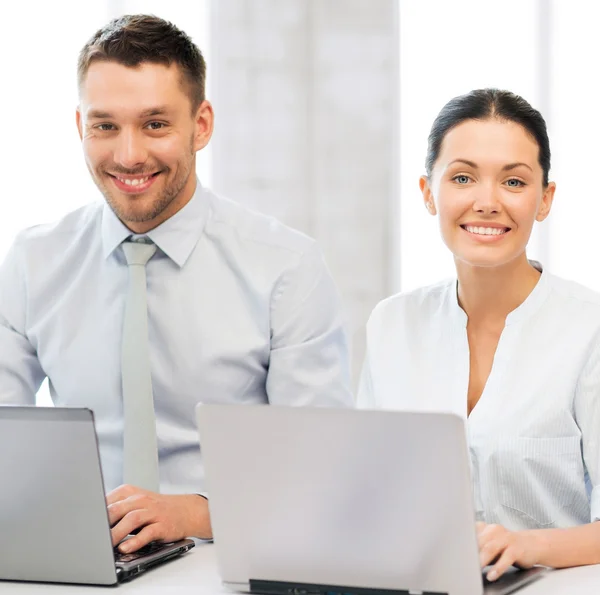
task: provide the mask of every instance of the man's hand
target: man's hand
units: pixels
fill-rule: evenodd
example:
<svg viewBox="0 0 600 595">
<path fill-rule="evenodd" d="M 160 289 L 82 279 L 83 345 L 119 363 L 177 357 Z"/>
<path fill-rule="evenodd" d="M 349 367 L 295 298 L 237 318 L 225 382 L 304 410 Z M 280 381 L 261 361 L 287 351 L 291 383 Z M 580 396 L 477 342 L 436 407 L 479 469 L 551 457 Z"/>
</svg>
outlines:
<svg viewBox="0 0 600 595">
<path fill-rule="evenodd" d="M 125 553 L 135 551 L 153 541 L 171 542 L 188 537 L 211 538 L 212 534 L 207 499 L 197 495 L 162 495 L 128 485 L 122 485 L 109 493 L 106 498 L 113 545 L 117 545 L 134 530 L 140 529 L 139 533 L 119 546 L 119 550 Z"/>
<path fill-rule="evenodd" d="M 529 531 L 512 532 L 499 525 L 477 522 L 477 529 L 481 566 L 484 567 L 493 564 L 486 578 L 491 581 L 497 580 L 512 564 L 521 568 L 530 568 L 540 563 L 541 553 L 541 543 L 538 537 L 539 532 Z"/>
</svg>

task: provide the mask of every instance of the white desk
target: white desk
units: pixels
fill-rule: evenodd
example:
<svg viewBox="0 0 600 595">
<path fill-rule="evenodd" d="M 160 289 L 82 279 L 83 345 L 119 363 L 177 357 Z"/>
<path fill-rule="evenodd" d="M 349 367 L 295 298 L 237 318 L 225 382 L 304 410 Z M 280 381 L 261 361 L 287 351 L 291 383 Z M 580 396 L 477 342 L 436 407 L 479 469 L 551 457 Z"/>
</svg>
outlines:
<svg viewBox="0 0 600 595">
<path fill-rule="evenodd" d="M 128 582 L 117 587 L 118 591 L 114 591 L 110 588 L 26 583 L 0 582 L 0 594 L 5 595 L 46 595 L 100 595 L 114 592 L 125 595 L 134 594 L 176 594 L 213 595 L 231 593 L 222 587 L 217 573 L 214 546 L 210 544 L 200 544 L 182 557 L 151 570 Z M 530 586 L 519 591 L 518 595 L 598 595 L 600 591 L 600 565 L 552 572 Z"/>
</svg>

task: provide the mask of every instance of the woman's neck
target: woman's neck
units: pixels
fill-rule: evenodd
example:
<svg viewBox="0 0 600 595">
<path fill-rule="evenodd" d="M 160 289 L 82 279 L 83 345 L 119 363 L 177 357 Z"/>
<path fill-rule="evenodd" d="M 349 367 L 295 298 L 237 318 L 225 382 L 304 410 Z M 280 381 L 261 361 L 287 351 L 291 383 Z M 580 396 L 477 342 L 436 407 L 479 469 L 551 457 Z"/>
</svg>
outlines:
<svg viewBox="0 0 600 595">
<path fill-rule="evenodd" d="M 460 305 L 467 315 L 470 322 L 504 323 L 507 315 L 523 303 L 536 286 L 541 274 L 528 261 L 524 253 L 520 258 L 499 267 L 476 267 L 461 261 L 455 261 L 458 278 L 458 299 Z"/>
</svg>

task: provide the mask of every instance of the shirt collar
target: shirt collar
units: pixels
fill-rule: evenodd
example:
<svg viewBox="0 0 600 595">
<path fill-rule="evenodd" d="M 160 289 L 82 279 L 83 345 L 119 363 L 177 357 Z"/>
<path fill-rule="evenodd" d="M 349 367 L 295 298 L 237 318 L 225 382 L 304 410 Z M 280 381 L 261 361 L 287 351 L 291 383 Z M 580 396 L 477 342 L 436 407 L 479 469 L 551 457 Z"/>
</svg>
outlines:
<svg viewBox="0 0 600 595">
<path fill-rule="evenodd" d="M 207 192 L 196 179 L 196 189 L 192 198 L 187 204 L 170 218 L 144 235 L 154 242 L 157 246 L 163 252 L 180 267 L 184 265 L 197 243 L 204 228 L 208 216 L 209 204 Z M 115 214 L 108 204 L 104 204 L 102 216 L 102 230 L 103 256 L 107 259 L 123 241 L 133 234 Z"/>
<path fill-rule="evenodd" d="M 507 315 L 506 322 L 507 326 L 521 321 L 534 314 L 541 306 L 545 301 L 550 291 L 549 274 L 543 270 L 542 266 L 538 261 L 530 260 L 530 264 L 539 271 L 541 275 L 536 285 L 523 303 Z"/>
<path fill-rule="evenodd" d="M 549 273 L 544 272 L 542 265 L 538 261 L 530 260 L 529 263 L 541 273 L 540 277 L 536 285 L 524 301 L 514 310 L 507 315 L 505 325 L 513 324 L 525 319 L 529 316 L 535 313 L 544 302 L 550 290 Z M 452 309 L 456 314 L 456 320 L 460 326 L 466 327 L 469 318 L 459 304 L 458 299 L 458 281 L 454 281 L 449 285 L 450 293 L 450 301 Z"/>
</svg>

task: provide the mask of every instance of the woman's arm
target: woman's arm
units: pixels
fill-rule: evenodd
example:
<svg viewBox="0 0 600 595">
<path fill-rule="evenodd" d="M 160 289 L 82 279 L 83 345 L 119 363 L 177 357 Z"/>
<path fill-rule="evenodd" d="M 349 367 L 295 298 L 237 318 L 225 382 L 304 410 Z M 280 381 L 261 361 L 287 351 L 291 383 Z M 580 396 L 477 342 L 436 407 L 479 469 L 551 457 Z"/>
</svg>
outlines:
<svg viewBox="0 0 600 595">
<path fill-rule="evenodd" d="M 543 529 L 512 532 L 499 525 L 489 525 L 478 523 L 478 535 L 480 551 L 480 559 L 482 567 L 493 564 L 487 576 L 488 580 L 496 580 L 512 565 L 528 568 L 537 565 L 561 568 L 593 564 L 600 564 L 600 521 L 576 527 L 561 529 Z"/>
<path fill-rule="evenodd" d="M 583 460 L 592 488 L 590 505 L 591 523 L 571 528 L 553 529 L 541 529 L 512 532 L 499 525 L 478 524 L 478 535 L 482 567 L 494 563 L 488 575 L 489 580 L 494 580 L 500 576 L 513 564 L 524 567 L 539 565 L 560 568 L 593 564 L 600 564 L 600 521 L 600 507 L 600 333 L 575 387 L 574 410 L 574 418 L 581 433 L 581 441 Z"/>
</svg>

